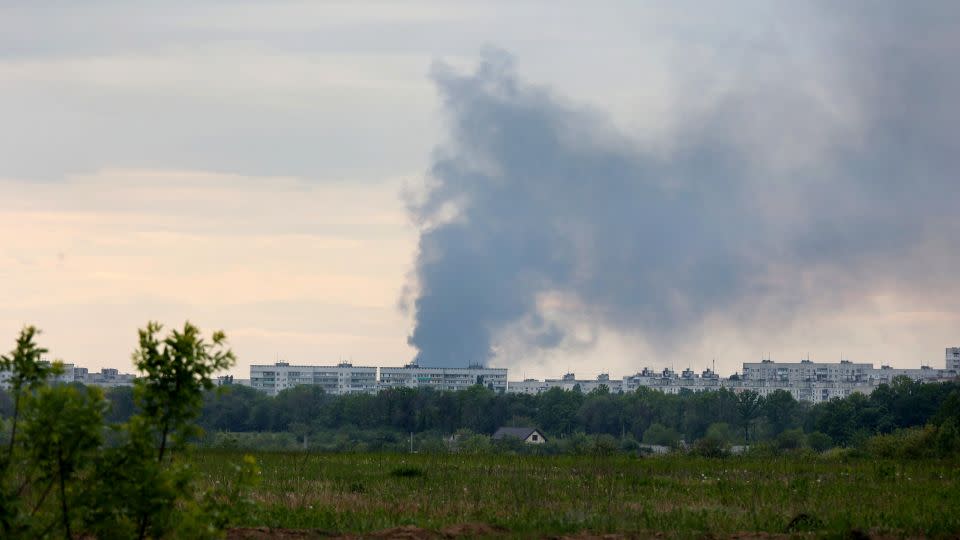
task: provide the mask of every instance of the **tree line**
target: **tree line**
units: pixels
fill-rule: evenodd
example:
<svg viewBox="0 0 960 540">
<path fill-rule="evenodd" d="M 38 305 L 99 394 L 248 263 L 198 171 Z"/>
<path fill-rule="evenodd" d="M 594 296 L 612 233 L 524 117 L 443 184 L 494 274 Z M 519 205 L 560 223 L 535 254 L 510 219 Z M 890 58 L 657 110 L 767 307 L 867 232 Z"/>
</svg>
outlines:
<svg viewBox="0 0 960 540">
<path fill-rule="evenodd" d="M 815 449 L 862 446 L 869 438 L 932 425 L 951 440 L 960 422 L 960 382 L 920 383 L 903 377 L 879 386 L 869 395 L 858 394 L 817 404 L 797 401 L 789 392 L 778 390 L 764 397 L 750 391 L 736 393 L 728 389 L 668 394 L 646 387 L 630 393 L 612 393 L 602 387 L 590 393 L 553 389 L 537 395 L 499 393 L 479 385 L 457 392 L 404 388 L 386 389 L 376 394 L 330 395 L 317 386 L 305 385 L 285 390 L 273 397 L 248 387 L 233 385 L 203 391 L 195 423 L 207 433 L 207 441 L 219 434 L 261 434 L 264 441 L 329 441 L 325 449 L 404 449 L 410 433 L 437 438 L 468 434 L 490 435 L 501 426 L 539 427 L 551 440 L 568 439 L 580 435 L 609 437 L 624 444 L 643 443 L 676 447 L 706 439 L 728 446 L 774 443 L 783 447 L 809 446 Z M 135 388 L 118 387 L 106 390 L 105 422 L 123 424 L 142 412 Z M 9 392 L 0 394 L 0 413 L 9 418 L 16 412 Z"/>
<path fill-rule="evenodd" d="M 869 396 L 858 393 L 818 404 L 796 401 L 789 392 L 778 390 L 764 397 L 750 391 L 736 393 L 728 389 L 668 394 L 646 387 L 630 393 L 611 393 L 603 388 L 589 393 L 552 389 L 538 395 L 497 393 L 480 385 L 458 392 L 405 388 L 386 389 L 376 394 L 330 395 L 317 386 L 305 385 L 281 391 L 275 398 L 244 386 L 228 386 L 205 393 L 198 422 L 207 432 L 290 433 L 303 437 L 343 433 L 380 432 L 392 440 L 399 434 L 418 433 L 451 434 L 466 432 L 489 435 L 502 426 L 539 427 L 549 438 L 566 438 L 577 434 L 604 435 L 646 443 L 671 446 L 712 437 L 729 444 L 752 444 L 773 440 L 788 445 L 800 436 L 814 447 L 855 446 L 873 436 L 893 433 L 900 430 L 960 420 L 960 382 L 920 383 L 903 377 L 877 387 Z M 137 411 L 131 388 L 113 388 L 106 393 L 112 405 L 107 414 L 112 421 L 122 421 Z"/>
</svg>

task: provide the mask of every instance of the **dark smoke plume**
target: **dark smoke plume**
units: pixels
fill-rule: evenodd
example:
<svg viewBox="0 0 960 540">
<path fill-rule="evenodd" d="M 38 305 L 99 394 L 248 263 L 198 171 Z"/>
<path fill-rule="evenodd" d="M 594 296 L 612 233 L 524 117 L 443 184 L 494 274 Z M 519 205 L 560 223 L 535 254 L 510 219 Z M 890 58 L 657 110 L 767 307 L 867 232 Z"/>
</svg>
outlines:
<svg viewBox="0 0 960 540">
<path fill-rule="evenodd" d="M 764 77 L 743 76 L 740 86 L 676 111 L 684 119 L 661 146 L 645 147 L 617 131 L 601 114 L 574 105 L 520 79 L 508 54 L 488 53 L 473 73 L 461 74 L 441 63 L 432 72 L 448 117 L 450 139 L 437 149 L 426 194 L 410 208 L 421 230 L 413 291 L 416 326 L 408 341 L 418 349 L 421 365 L 464 365 L 488 361 L 505 335 L 519 336 L 533 350 L 571 345 L 570 319 L 636 335 L 662 350 L 703 330 L 706 321 L 720 319 L 733 326 L 783 326 L 798 316 L 835 308 L 887 288 L 920 292 L 936 286 L 957 289 L 942 264 L 956 264 L 960 229 L 960 88 L 957 64 L 960 36 L 946 20 L 957 21 L 957 3 L 871 4 L 864 11 L 833 14 L 834 32 L 823 31 L 820 62 L 802 69 L 775 55 L 757 69 Z"/>
</svg>

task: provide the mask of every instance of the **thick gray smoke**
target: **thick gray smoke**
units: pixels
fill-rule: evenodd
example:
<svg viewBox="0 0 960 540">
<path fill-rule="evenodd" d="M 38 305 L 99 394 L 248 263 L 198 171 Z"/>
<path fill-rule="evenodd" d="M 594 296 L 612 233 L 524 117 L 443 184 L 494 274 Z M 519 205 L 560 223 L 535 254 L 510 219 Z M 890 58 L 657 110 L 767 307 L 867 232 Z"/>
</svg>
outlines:
<svg viewBox="0 0 960 540">
<path fill-rule="evenodd" d="M 869 12 L 834 14 L 819 37 L 817 60 L 800 69 L 786 51 L 750 68 L 732 90 L 710 93 L 676 112 L 684 119 L 662 144 L 646 147 L 619 133 L 602 115 L 577 107 L 518 78 L 512 59 L 504 53 L 487 54 L 473 73 L 461 74 L 441 63 L 432 73 L 448 117 L 450 138 L 438 148 L 427 193 L 411 210 L 421 228 L 414 289 L 416 325 L 410 339 L 423 365 L 463 365 L 488 361 L 504 334 L 520 335 L 530 348 L 564 347 L 570 340 L 569 328 L 547 312 L 564 311 L 578 320 L 642 337 L 660 348 L 701 331 L 706 321 L 720 317 L 731 325 L 782 325 L 814 310 L 828 310 L 888 288 L 920 291 L 953 283 L 943 264 L 955 264 L 960 230 L 960 79 L 957 66 L 960 39 L 953 27 L 960 3 L 930 3 L 886 9 L 871 2 Z"/>
</svg>

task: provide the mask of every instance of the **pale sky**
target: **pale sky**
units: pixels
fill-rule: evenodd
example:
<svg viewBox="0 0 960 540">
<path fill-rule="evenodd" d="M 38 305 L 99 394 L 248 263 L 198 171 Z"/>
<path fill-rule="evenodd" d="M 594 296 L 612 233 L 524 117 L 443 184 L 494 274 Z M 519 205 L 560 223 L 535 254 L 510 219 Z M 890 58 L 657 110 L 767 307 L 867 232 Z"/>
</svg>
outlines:
<svg viewBox="0 0 960 540">
<path fill-rule="evenodd" d="M 468 77 L 494 49 L 514 58 L 507 81 L 520 80 L 522 100 L 543 98 L 545 107 L 600 118 L 596 144 L 643 148 L 644 156 L 681 154 L 690 132 L 720 131 L 740 148 L 752 148 L 749 192 L 757 194 L 764 227 L 784 230 L 782 236 L 741 236 L 762 251 L 798 232 L 800 224 L 841 209 L 866 219 L 848 224 L 878 230 L 877 245 L 849 261 L 849 278 L 838 280 L 827 256 L 798 273 L 796 256 L 777 258 L 761 273 L 735 280 L 737 294 L 710 309 L 658 317 L 654 307 L 627 309 L 626 323 L 609 322 L 626 308 L 594 285 L 620 273 L 571 282 L 531 265 L 550 284 L 536 294 L 537 312 L 490 322 L 494 364 L 511 368 L 511 378 L 632 373 L 645 366 L 703 369 L 714 360 L 723 375 L 765 355 L 781 361 L 848 359 L 904 367 L 943 364 L 943 348 L 960 344 L 960 286 L 955 278 L 958 220 L 925 203 L 960 208 L 954 156 L 912 165 L 915 154 L 904 152 L 907 173 L 947 179 L 918 184 L 916 197 L 852 182 L 842 192 L 864 203 L 834 208 L 833 171 L 855 160 L 859 171 L 890 168 L 859 147 L 836 159 L 840 148 L 871 145 L 876 133 L 901 128 L 872 111 L 902 112 L 926 128 L 931 116 L 944 119 L 916 138 L 927 146 L 956 145 L 957 104 L 936 95 L 956 95 L 955 65 L 923 80 L 927 58 L 954 57 L 958 45 L 930 21 L 951 21 L 958 10 L 864 23 L 855 9 L 832 14 L 829 2 L 796 8 L 792 2 L 409 2 L 205 1 L 93 2 L 6 2 L 0 9 L 0 350 L 10 350 L 19 327 L 35 324 L 53 357 L 94 369 L 112 366 L 128 372 L 137 329 L 152 319 L 174 327 L 189 319 L 205 330 L 224 329 L 239 360 L 232 373 L 245 378 L 250 364 L 285 360 L 292 363 L 402 365 L 417 353 L 407 342 L 416 324 L 408 290 L 418 290 L 418 236 L 428 225 L 408 210 L 408 201 L 422 199 L 444 149 L 474 140 L 449 132 L 467 114 L 459 84 L 484 83 Z M 563 328 L 564 339 L 534 347 L 522 328 L 532 316 Z M 893 72 L 921 77 L 917 96 L 911 85 L 866 84 L 872 74 Z M 824 236 L 804 229 L 797 253 L 826 252 Z M 568 229 L 577 246 L 615 241 L 608 236 Z M 857 71 L 876 54 L 889 55 L 877 71 Z M 870 272 L 896 259 L 915 262 L 896 271 Z M 556 205 L 529 213 L 558 218 Z M 949 109 L 918 110 L 917 100 Z M 662 343 L 651 328 L 674 336 Z M 589 273 L 591 265 L 579 260 L 576 271 Z M 922 225 L 904 232 L 900 220 Z"/>
</svg>

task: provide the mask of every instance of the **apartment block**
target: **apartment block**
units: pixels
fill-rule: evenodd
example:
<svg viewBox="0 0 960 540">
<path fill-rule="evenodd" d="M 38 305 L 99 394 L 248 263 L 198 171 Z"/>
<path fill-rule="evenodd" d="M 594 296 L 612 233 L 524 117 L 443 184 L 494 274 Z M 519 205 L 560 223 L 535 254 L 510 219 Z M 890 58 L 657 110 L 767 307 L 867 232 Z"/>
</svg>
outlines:
<svg viewBox="0 0 960 540">
<path fill-rule="evenodd" d="M 250 365 L 250 386 L 273 396 L 283 390 L 301 385 L 313 385 L 321 387 L 325 392 L 334 395 L 342 395 L 358 393 L 374 393 L 377 388 L 377 367 L 354 366 L 350 363 L 341 363 L 334 366 L 293 365 L 286 362 L 278 362 L 272 365 Z"/>
<path fill-rule="evenodd" d="M 382 389 L 406 387 L 411 388 L 432 388 L 438 390 L 459 391 L 477 384 L 485 386 L 499 392 L 505 392 L 507 388 L 507 368 L 491 368 L 480 366 L 473 366 L 464 368 L 444 367 L 422 367 L 414 363 L 400 367 L 381 367 L 379 387 Z"/>
<path fill-rule="evenodd" d="M 918 382 L 936 382 L 956 379 L 960 374 L 960 348 L 946 348 L 945 367 L 940 369 L 924 365 L 917 368 L 893 368 L 887 365 L 876 368 L 870 363 L 856 363 L 846 360 L 835 362 L 814 362 L 808 359 L 797 362 L 778 363 L 769 359 L 744 363 L 742 373 L 724 379 L 708 368 L 699 374 L 688 368 L 679 373 L 667 368 L 658 371 L 646 368 L 636 374 L 623 377 L 620 386 L 604 381 L 612 391 L 634 392 L 642 388 L 650 388 L 666 393 L 695 392 L 725 388 L 737 393 L 751 390 L 765 397 L 777 391 L 787 391 L 797 400 L 818 403 L 859 393 L 868 394 L 881 384 L 888 384 L 898 377 L 905 377 Z M 596 380 L 579 380 L 569 372 L 562 379 L 528 380 L 509 383 L 511 393 L 538 394 L 553 388 L 572 390 L 577 387 L 587 393 L 608 377 L 604 373 Z"/>
<path fill-rule="evenodd" d="M 609 374 L 603 372 L 594 379 L 577 379 L 574 373 L 568 373 L 559 379 L 548 379 L 541 381 L 534 379 L 528 379 L 518 382 L 510 382 L 507 389 L 508 393 L 531 394 L 537 394 L 554 388 L 558 388 L 569 391 L 578 390 L 584 393 L 588 393 L 603 387 L 612 393 L 618 393 L 622 391 L 623 381 L 610 378 Z"/>
<path fill-rule="evenodd" d="M 960 374 L 960 347 L 950 347 L 946 348 L 945 361 L 945 366 L 947 370 L 951 370 L 959 374 Z"/>
</svg>

